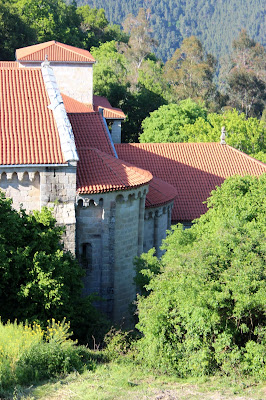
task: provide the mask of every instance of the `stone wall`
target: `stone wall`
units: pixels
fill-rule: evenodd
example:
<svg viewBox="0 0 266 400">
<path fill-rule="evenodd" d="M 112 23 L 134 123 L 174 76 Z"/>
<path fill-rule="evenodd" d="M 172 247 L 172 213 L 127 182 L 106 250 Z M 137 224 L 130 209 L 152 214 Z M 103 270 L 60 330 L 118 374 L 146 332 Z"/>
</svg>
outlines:
<svg viewBox="0 0 266 400">
<path fill-rule="evenodd" d="M 160 249 L 161 243 L 162 245 L 162 240 L 166 238 L 166 230 L 171 228 L 171 213 L 173 205 L 173 202 L 159 207 L 145 209 L 144 224 L 144 234 L 143 251 L 146 252 L 150 250 L 151 248 L 155 247 L 157 257 L 161 257 L 164 252 Z"/>
<path fill-rule="evenodd" d="M 80 262 L 86 270 L 85 285 L 85 294 L 97 293 L 105 300 L 97 304 L 109 317 L 118 322 L 127 317 L 130 303 L 135 299 L 136 291 L 133 280 L 135 273 L 133 262 L 135 256 L 141 254 L 143 247 L 144 217 L 144 210 L 147 185 L 140 188 L 125 191 L 88 195 L 78 195 L 77 200 L 76 218 L 77 222 L 77 255 Z"/>
<path fill-rule="evenodd" d="M 62 63 L 58 62 L 56 63 L 51 61 L 50 65 L 53 69 L 60 92 L 80 102 L 89 104 L 93 104 L 93 63 L 72 63 Z M 20 62 L 18 67 L 40 67 L 41 63 L 25 62 Z"/>
<path fill-rule="evenodd" d="M 12 198 L 14 208 L 19 210 L 21 205 L 27 212 L 35 210 L 40 210 L 44 206 L 52 207 L 54 210 L 54 215 L 58 223 L 66 226 L 66 232 L 63 239 L 64 239 L 65 248 L 71 251 L 75 255 L 75 206 L 76 184 L 76 163 L 74 162 L 71 164 L 51 167 L 40 166 L 16 167 L 18 166 L 10 167 L 7 166 L 0 169 L 0 187 L 5 193 L 7 197 Z"/>
<path fill-rule="evenodd" d="M 7 198 L 12 198 L 13 202 L 13 207 L 19 211 L 21 204 L 27 213 L 33 210 L 40 210 L 40 172 L 37 170 L 27 170 L 24 168 L 19 168 L 15 170 L 11 167 L 7 167 L 0 170 L 0 187 L 5 193 Z"/>
</svg>

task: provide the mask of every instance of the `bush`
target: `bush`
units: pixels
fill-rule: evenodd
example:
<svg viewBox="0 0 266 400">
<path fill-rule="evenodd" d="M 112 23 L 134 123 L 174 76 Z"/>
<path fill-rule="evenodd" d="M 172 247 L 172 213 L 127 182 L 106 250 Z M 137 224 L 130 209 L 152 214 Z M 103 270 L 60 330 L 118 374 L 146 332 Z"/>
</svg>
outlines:
<svg viewBox="0 0 266 400">
<path fill-rule="evenodd" d="M 53 317 L 57 320 L 61 320 L 65 317 L 70 321 L 76 337 L 81 341 L 86 342 L 92 331 L 92 327 L 98 323 L 100 316 L 92 305 L 92 299 L 88 297 L 82 297 L 82 278 L 84 274 L 82 269 L 72 254 L 64 250 L 62 246 L 62 235 L 64 228 L 57 226 L 50 210 L 44 207 L 41 212 L 34 212 L 28 216 L 22 209 L 18 212 L 12 208 L 12 201 L 5 198 L 4 194 L 0 191 L 0 315 L 3 322 L 18 320 L 31 323 L 37 320 L 43 328 L 48 320 Z"/>
<path fill-rule="evenodd" d="M 150 292 L 147 288 L 152 278 L 153 277 L 161 272 L 162 265 L 158 259 L 155 255 L 155 249 L 153 248 L 146 253 L 143 253 L 140 257 L 136 257 L 134 261 L 135 271 L 136 269 L 136 275 L 134 279 L 137 289 L 141 295 L 146 295 Z"/>
<path fill-rule="evenodd" d="M 70 325 L 63 320 L 61 323 L 57 323 L 53 320 L 48 325 L 46 330 L 42 330 L 40 326 L 35 323 L 31 325 L 19 323 L 10 323 L 4 324 L 0 321 L 0 389 L 9 389 L 18 384 L 23 385 L 58 376 L 68 373 L 74 370 L 80 371 L 85 367 L 91 369 L 94 367 L 94 363 L 90 357 L 86 356 L 87 351 L 85 352 L 83 347 L 76 346 L 76 342 L 70 339 L 71 334 L 70 330 Z"/>
<path fill-rule="evenodd" d="M 266 325 L 266 242 L 265 238 L 266 228 L 266 209 L 265 205 L 266 193 L 266 174 L 259 178 L 251 177 L 231 177 L 222 186 L 212 193 L 212 197 L 208 201 L 209 211 L 194 223 L 191 229 L 183 231 L 182 226 L 177 226 L 165 241 L 166 252 L 162 259 L 165 269 L 161 274 L 153 277 L 147 289 L 151 291 L 149 296 L 138 298 L 139 323 L 137 326 L 144 336 L 139 342 L 140 356 L 149 365 L 164 370 L 173 371 L 180 376 L 211 374 L 218 370 L 226 374 L 252 374 L 266 379 L 265 329 Z"/>
</svg>

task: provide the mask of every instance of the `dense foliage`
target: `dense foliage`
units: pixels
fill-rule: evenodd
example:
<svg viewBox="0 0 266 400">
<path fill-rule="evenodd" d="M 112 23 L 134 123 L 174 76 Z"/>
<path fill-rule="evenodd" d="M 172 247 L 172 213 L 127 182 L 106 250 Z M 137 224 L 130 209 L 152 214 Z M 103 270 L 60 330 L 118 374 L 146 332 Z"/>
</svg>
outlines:
<svg viewBox="0 0 266 400">
<path fill-rule="evenodd" d="M 150 116 L 145 119 L 142 124 L 143 132 L 138 139 L 143 143 L 153 142 L 157 143 L 164 142 L 180 142 L 182 141 L 179 133 L 182 127 L 187 124 L 194 124 L 198 118 L 205 120 L 207 116 L 207 113 L 205 108 L 192 101 L 191 99 L 179 101 L 179 104 L 170 104 L 162 106 L 157 110 L 151 113 Z"/>
<path fill-rule="evenodd" d="M 62 227 L 56 226 L 56 222 L 51 213 L 48 209 L 28 215 L 22 209 L 19 213 L 11 207 L 11 200 L 5 198 L 2 192 L 0 192 L 0 315 L 3 322 L 10 320 L 26 321 L 30 322 L 37 321 L 44 327 L 48 319 L 54 318 L 61 321 L 65 316 L 69 320 L 76 336 L 86 341 L 88 335 L 94 327 L 90 326 L 96 322 L 99 316 L 92 306 L 89 298 L 81 297 L 83 285 L 82 281 L 83 271 L 71 253 L 63 250 L 61 242 Z"/>
<path fill-rule="evenodd" d="M 147 1 L 141 0 L 134 1 L 132 0 L 79 0 L 77 4 L 88 4 L 92 7 L 103 8 L 106 12 L 108 20 L 113 23 L 121 24 L 129 13 L 137 15 L 139 8 L 143 7 L 149 9 L 149 18 L 154 39 L 159 43 L 156 54 L 165 61 L 171 57 L 176 49 L 181 45 L 183 39 L 192 35 L 196 36 L 200 39 L 207 51 L 213 54 L 218 58 L 223 55 L 227 54 L 231 49 L 231 45 L 233 40 L 244 26 L 252 37 L 257 41 L 265 45 L 264 24 L 264 11 L 265 5 L 263 0 L 226 0 L 222 1 L 190 0 L 151 0 Z"/>
<path fill-rule="evenodd" d="M 28 385 L 32 383 L 36 383 L 42 380 L 64 375 L 73 371 L 77 371 L 81 372 L 84 368 L 93 369 L 93 362 L 89 355 L 89 352 L 83 346 L 76 346 L 76 342 L 70 339 L 71 334 L 70 325 L 63 320 L 60 324 L 52 319 L 44 330 L 36 322 L 32 325 L 19 323 L 16 322 L 12 323 L 8 322 L 4 325 L 0 320 L 0 341 L 1 345 L 0 358 L 0 395 L 5 398 L 6 390 L 11 391 L 17 385 Z"/>
<path fill-rule="evenodd" d="M 139 138 L 140 142 L 153 142 L 157 143 L 164 142 L 218 142 L 221 134 L 221 128 L 224 126 L 226 130 L 226 143 L 264 162 L 265 162 L 266 145 L 265 141 L 266 133 L 266 129 L 265 122 L 256 118 L 246 118 L 244 113 L 240 113 L 236 110 L 227 110 L 220 114 L 214 113 L 207 114 L 205 109 L 188 99 L 175 104 L 171 104 L 164 106 L 153 112 L 142 123 L 143 132 Z"/>
<path fill-rule="evenodd" d="M 102 43 L 113 40 L 128 42 L 128 35 L 122 31 L 118 25 L 110 25 L 106 19 L 104 10 L 92 9 L 88 6 L 78 7 L 75 1 L 67 3 L 63 0 L 0 0 L 0 60 L 9 60 L 13 61 L 15 57 L 15 49 L 50 40 L 56 40 L 64 43 L 82 48 L 90 49 L 91 46 L 98 46 Z"/>
<path fill-rule="evenodd" d="M 266 218 L 266 174 L 259 178 L 246 176 L 242 178 L 237 176 L 230 178 L 214 192 L 208 201 L 208 212 L 197 220 L 191 229 L 183 230 L 181 226 L 175 227 L 165 242 L 166 254 L 161 258 L 165 270 L 156 276 L 152 276 L 146 289 L 151 291 L 148 297 L 140 297 L 138 301 L 139 320 L 138 329 L 144 334 L 139 345 L 141 357 L 147 364 L 165 371 L 174 371 L 181 376 L 211 374 L 218 369 L 227 374 L 246 373 L 265 379 L 266 374 Z"/>
</svg>

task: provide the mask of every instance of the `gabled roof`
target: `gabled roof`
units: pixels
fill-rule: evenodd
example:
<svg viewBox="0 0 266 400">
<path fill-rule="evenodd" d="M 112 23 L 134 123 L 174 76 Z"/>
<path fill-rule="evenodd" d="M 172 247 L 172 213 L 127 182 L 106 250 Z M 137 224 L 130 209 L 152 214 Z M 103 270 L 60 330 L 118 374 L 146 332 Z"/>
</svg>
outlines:
<svg viewBox="0 0 266 400">
<path fill-rule="evenodd" d="M 60 164 L 65 163 L 64 157 L 62 153 L 58 131 L 52 110 L 47 107 L 50 103 L 40 69 L 18 68 L 12 69 L 0 68 L 0 165 L 7 165 L 32 164 Z"/>
<path fill-rule="evenodd" d="M 43 43 L 22 48 L 16 50 L 16 59 L 19 61 L 31 61 L 40 62 L 44 61 L 47 54 L 48 60 L 54 62 L 74 62 L 93 63 L 96 61 L 92 56 L 89 51 L 68 45 L 58 42 L 53 40 L 48 42 Z"/>
<path fill-rule="evenodd" d="M 100 151 L 97 149 L 82 147 L 84 148 L 79 148 L 79 154 L 80 160 L 78 164 L 77 175 L 77 192 L 83 194 L 96 193 L 100 193 L 119 190 L 125 190 L 143 185 L 149 183 L 152 178 L 152 174 L 149 172 L 133 166 L 112 156 Z"/>
<path fill-rule="evenodd" d="M 126 118 L 125 114 L 124 113 L 121 109 L 112 107 L 107 98 L 100 96 L 93 95 L 93 106 L 95 111 L 98 111 L 100 107 L 101 108 L 103 109 L 103 114 L 106 119 L 120 119 L 122 120 Z"/>
<path fill-rule="evenodd" d="M 207 211 L 207 205 L 202 203 L 209 197 L 212 190 L 221 185 L 227 177 L 237 174 L 242 176 L 246 174 L 258 176 L 266 172 L 266 164 L 256 160 L 249 156 L 227 145 L 222 145 L 218 143 L 145 143 L 141 144 L 119 144 L 115 145 L 116 150 L 119 158 L 150 171 L 154 176 L 159 178 L 175 187 L 177 191 L 177 195 L 172 213 L 172 221 L 191 221 Z"/>
<path fill-rule="evenodd" d="M 104 118 L 109 119 L 119 119 L 123 120 L 126 117 L 122 110 L 117 108 L 113 108 L 109 102 L 105 97 L 97 96 L 93 95 L 93 99 L 94 105 L 89 104 L 85 104 L 78 101 L 62 93 L 62 96 L 67 113 L 79 113 L 99 111 L 101 107 L 103 110 L 103 114 Z"/>
</svg>

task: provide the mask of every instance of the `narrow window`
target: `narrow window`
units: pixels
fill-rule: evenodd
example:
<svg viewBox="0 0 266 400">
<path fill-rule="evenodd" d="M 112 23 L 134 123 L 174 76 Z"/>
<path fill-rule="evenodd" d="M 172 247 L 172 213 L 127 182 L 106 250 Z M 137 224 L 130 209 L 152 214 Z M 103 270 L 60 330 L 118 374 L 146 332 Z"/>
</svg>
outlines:
<svg viewBox="0 0 266 400">
<path fill-rule="evenodd" d="M 92 247 L 91 243 L 83 243 L 82 246 L 82 250 L 81 261 L 83 268 L 87 269 L 91 269 L 92 267 Z"/>
</svg>

